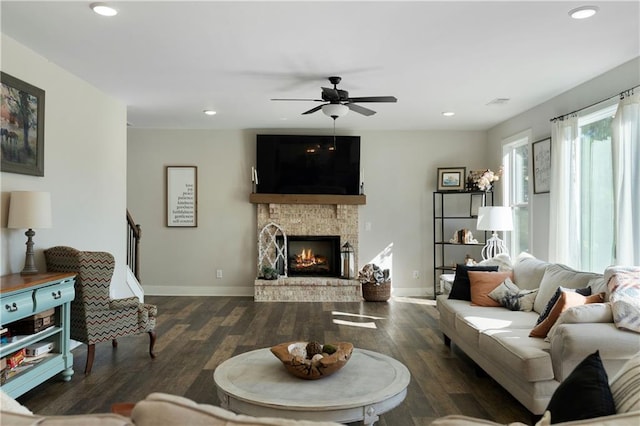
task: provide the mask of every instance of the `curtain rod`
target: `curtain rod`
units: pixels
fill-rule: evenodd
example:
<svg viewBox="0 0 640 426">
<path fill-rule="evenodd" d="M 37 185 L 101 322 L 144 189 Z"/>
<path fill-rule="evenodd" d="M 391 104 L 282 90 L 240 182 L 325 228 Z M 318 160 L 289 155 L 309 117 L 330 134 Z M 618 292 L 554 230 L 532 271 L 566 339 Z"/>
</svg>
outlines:
<svg viewBox="0 0 640 426">
<path fill-rule="evenodd" d="M 635 89 L 639 89 L 640 85 L 638 85 L 623 91 L 616 95 L 611 96 L 607 98 L 593 103 L 589 105 L 568 113 L 550 119 L 551 122 L 554 122 L 558 120 L 563 120 L 567 117 L 577 113 L 583 110 L 590 108 L 603 102 L 607 101 L 616 97 L 617 95 L 620 99 L 624 99 L 625 96 L 629 96 L 633 94 Z"/>
</svg>

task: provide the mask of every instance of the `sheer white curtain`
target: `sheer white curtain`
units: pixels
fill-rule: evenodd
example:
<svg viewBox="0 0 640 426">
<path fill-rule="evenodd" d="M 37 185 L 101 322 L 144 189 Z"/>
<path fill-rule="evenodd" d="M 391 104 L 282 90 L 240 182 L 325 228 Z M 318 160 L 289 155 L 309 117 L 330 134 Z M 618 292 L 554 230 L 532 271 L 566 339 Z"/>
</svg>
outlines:
<svg viewBox="0 0 640 426">
<path fill-rule="evenodd" d="M 640 92 L 626 97 L 620 101 L 612 126 L 613 171 L 614 195 L 614 206 L 616 253 L 616 263 L 620 265 L 633 265 L 640 266 Z"/>
<path fill-rule="evenodd" d="M 577 156 L 575 150 L 578 143 L 574 143 L 579 136 L 578 117 L 573 116 L 560 120 L 556 120 L 552 126 L 551 164 L 550 204 L 549 237 L 549 261 L 564 264 L 576 268 L 580 268 L 579 232 L 580 228 L 579 201 L 580 192 L 578 188 L 577 175 Z"/>
</svg>

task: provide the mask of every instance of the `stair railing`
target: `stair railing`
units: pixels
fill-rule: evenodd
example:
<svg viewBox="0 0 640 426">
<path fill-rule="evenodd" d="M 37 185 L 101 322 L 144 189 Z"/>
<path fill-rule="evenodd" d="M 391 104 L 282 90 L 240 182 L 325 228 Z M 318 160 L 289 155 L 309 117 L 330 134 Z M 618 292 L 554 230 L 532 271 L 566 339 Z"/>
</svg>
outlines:
<svg viewBox="0 0 640 426">
<path fill-rule="evenodd" d="M 141 229 L 140 225 L 135 223 L 130 213 L 127 208 L 126 214 L 127 216 L 127 264 L 138 281 L 141 282 L 139 270 L 139 245 L 141 237 Z"/>
</svg>

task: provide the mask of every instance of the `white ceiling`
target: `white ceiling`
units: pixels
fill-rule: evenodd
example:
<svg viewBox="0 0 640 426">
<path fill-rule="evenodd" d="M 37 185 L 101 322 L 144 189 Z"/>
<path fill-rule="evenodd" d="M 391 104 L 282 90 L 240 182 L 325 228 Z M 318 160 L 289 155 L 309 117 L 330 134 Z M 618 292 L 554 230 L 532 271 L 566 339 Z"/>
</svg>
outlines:
<svg viewBox="0 0 640 426">
<path fill-rule="evenodd" d="M 331 119 L 320 112 L 304 116 L 300 113 L 317 105 L 313 102 L 274 102 L 271 98 L 320 98 L 320 86 L 331 87 L 326 78 L 332 74 L 344 77 L 339 87 L 353 96 L 397 96 L 397 104 L 362 104 L 379 112 L 369 118 L 353 112 L 337 120 L 337 129 L 437 129 L 484 130 L 640 55 L 640 1 L 586 1 L 601 8 L 594 18 L 579 21 L 571 19 L 566 12 L 585 3 L 558 1 L 445 1 L 344 1 L 338 2 L 274 1 L 109 1 L 120 13 L 112 19 L 93 14 L 88 1 L 1 1 L 1 32 L 128 105 L 128 120 L 132 127 L 214 129 L 331 128 Z M 486 105 L 495 98 L 510 98 L 506 105 Z M 218 111 L 212 118 L 201 113 L 205 108 Z M 455 117 L 442 117 L 442 111 L 456 111 Z"/>
</svg>

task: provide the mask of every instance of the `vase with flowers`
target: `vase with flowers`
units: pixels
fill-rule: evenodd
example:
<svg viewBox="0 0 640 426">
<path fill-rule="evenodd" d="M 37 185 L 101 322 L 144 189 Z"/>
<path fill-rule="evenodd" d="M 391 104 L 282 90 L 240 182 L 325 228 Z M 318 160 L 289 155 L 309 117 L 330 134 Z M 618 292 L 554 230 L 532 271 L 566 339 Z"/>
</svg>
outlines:
<svg viewBox="0 0 640 426">
<path fill-rule="evenodd" d="M 467 180 L 467 190 L 472 191 L 482 191 L 487 192 L 492 190 L 494 182 L 499 180 L 502 175 L 503 171 L 503 167 L 501 165 L 497 172 L 495 172 L 489 169 L 482 170 L 470 171 Z"/>
</svg>

